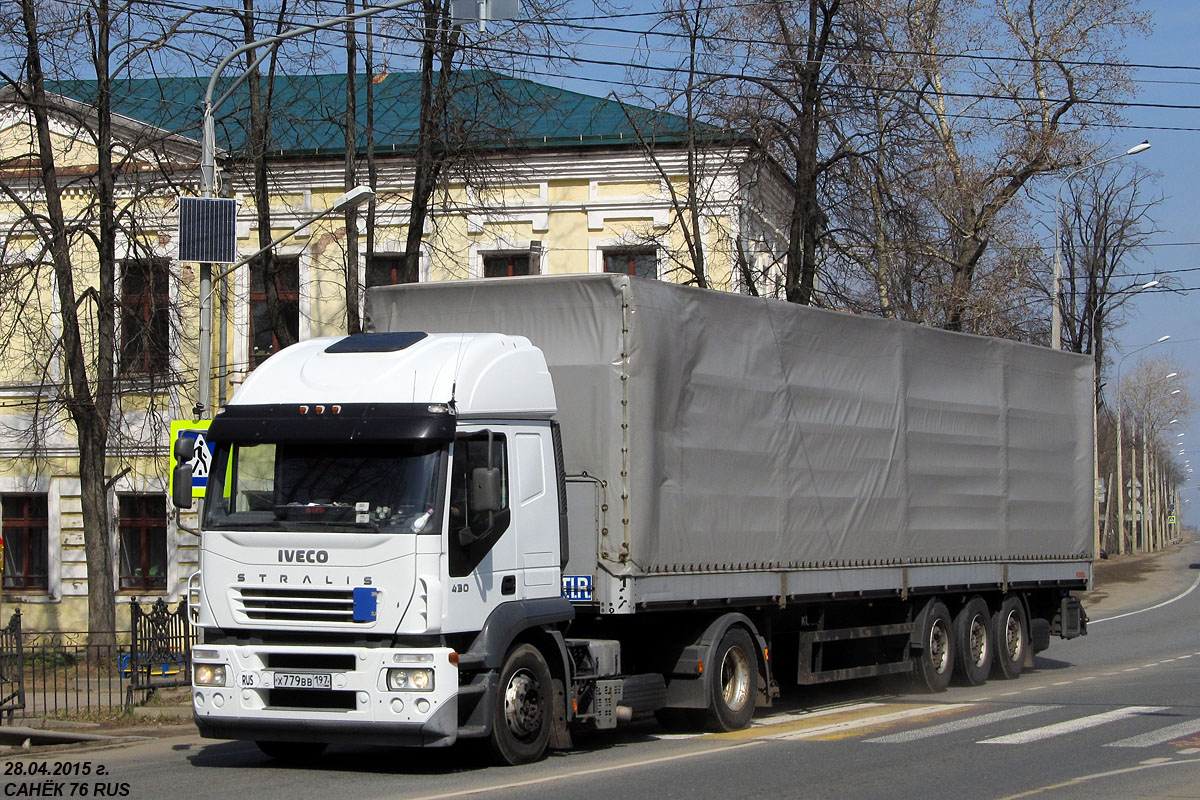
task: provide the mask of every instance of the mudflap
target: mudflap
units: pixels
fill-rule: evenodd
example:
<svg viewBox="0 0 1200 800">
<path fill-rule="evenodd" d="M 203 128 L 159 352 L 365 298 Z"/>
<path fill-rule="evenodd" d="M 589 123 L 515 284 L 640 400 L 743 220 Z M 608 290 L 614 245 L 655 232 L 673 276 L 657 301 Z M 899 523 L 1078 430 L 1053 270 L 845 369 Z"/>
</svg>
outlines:
<svg viewBox="0 0 1200 800">
<path fill-rule="evenodd" d="M 573 741 L 568 723 L 567 716 L 566 694 L 562 680 L 555 677 L 552 681 L 553 693 L 553 720 L 548 745 L 550 749 L 560 750 L 571 749 L 573 745 Z"/>
</svg>

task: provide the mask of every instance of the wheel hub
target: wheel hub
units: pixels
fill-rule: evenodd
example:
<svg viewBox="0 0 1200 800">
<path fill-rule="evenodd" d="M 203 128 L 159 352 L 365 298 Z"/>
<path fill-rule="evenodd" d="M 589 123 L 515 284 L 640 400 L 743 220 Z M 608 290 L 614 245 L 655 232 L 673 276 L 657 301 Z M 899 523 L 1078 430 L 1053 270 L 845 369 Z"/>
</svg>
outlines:
<svg viewBox="0 0 1200 800">
<path fill-rule="evenodd" d="M 972 659 L 977 667 L 982 667 L 986 661 L 988 653 L 988 635 L 987 628 L 982 619 L 977 617 L 972 620 L 969 631 L 969 646 Z"/>
<path fill-rule="evenodd" d="M 735 712 L 741 710 L 749 699 L 750 689 L 750 669 L 748 657 L 740 648 L 732 647 L 726 652 L 721 665 L 721 682 L 723 699 L 726 707 Z"/>
<path fill-rule="evenodd" d="M 538 683 L 532 674 L 527 670 L 519 670 L 511 677 L 505 690 L 504 701 L 505 721 L 510 731 L 519 738 L 529 737 L 537 733 L 542 720 L 542 698 Z"/>
<path fill-rule="evenodd" d="M 939 621 L 931 627 L 929 641 L 929 656 L 931 664 L 937 674 L 943 674 L 948 667 L 949 658 L 948 637 L 945 626 Z"/>
</svg>

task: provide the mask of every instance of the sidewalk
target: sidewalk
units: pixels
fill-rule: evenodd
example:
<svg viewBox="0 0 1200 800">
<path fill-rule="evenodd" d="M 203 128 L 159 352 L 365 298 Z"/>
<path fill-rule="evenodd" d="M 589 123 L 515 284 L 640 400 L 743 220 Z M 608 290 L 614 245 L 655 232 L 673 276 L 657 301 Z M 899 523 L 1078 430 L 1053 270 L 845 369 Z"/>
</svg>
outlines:
<svg viewBox="0 0 1200 800">
<path fill-rule="evenodd" d="M 1195 546 L 1195 531 L 1186 530 L 1179 544 L 1171 544 L 1164 550 L 1148 554 L 1113 555 L 1096 563 L 1094 570 L 1093 590 L 1080 596 L 1090 619 L 1099 619 L 1165 601 L 1187 590 L 1196 579 L 1200 565 L 1200 553 Z"/>
</svg>

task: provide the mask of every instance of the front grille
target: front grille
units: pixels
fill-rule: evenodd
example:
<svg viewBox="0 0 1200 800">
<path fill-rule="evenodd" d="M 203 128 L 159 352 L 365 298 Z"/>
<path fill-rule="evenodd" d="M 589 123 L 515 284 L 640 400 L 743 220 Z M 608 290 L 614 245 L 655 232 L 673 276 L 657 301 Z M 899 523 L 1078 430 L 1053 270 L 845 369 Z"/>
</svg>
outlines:
<svg viewBox="0 0 1200 800">
<path fill-rule="evenodd" d="M 250 620 L 282 622 L 369 623 L 374 621 L 374 608 L 368 619 L 361 612 L 356 614 L 356 593 L 354 589 L 335 590 L 265 588 L 235 588 L 234 601 Z M 358 599 L 360 606 L 362 601 L 361 595 Z"/>
</svg>

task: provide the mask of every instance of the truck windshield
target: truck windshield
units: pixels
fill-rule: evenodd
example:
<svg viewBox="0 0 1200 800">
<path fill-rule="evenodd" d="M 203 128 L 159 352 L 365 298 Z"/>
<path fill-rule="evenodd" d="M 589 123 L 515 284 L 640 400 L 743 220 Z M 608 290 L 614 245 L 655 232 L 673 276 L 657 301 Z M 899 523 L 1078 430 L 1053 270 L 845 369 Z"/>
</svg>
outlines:
<svg viewBox="0 0 1200 800">
<path fill-rule="evenodd" d="M 214 529 L 309 531 L 359 531 L 439 533 L 445 452 L 443 445 L 421 442 L 355 443 L 288 443 L 218 444 L 206 488 L 205 526 Z"/>
</svg>

